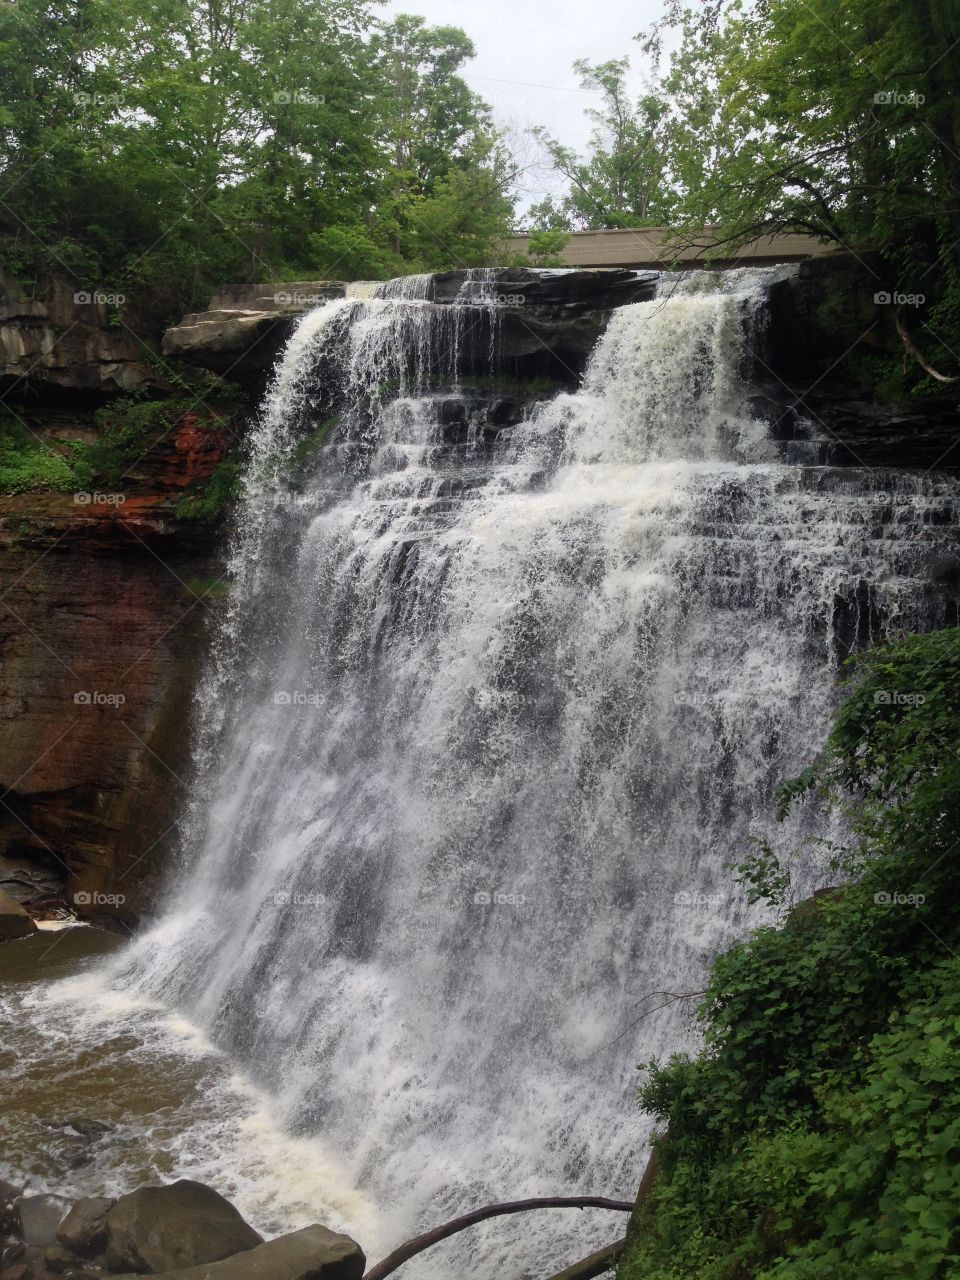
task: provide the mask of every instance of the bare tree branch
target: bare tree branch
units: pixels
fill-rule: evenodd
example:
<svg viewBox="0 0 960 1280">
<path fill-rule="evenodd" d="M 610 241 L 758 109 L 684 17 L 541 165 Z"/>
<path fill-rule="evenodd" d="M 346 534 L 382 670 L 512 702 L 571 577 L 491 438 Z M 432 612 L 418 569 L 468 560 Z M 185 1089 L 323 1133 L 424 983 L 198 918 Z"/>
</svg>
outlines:
<svg viewBox="0 0 960 1280">
<path fill-rule="evenodd" d="M 383 1280 L 410 1259 L 431 1246 L 484 1220 L 497 1216 L 519 1213 L 542 1208 L 598 1208 L 631 1213 L 635 1203 L 598 1197 L 551 1197 L 499 1203 L 468 1213 L 402 1244 L 366 1274 L 362 1280 Z"/>
<path fill-rule="evenodd" d="M 901 308 L 898 307 L 895 314 L 895 321 L 897 330 L 906 351 L 926 373 L 937 381 L 944 384 L 954 384 L 960 381 L 960 376 L 949 376 L 941 374 L 928 363 L 910 338 L 904 326 L 901 316 Z"/>
</svg>

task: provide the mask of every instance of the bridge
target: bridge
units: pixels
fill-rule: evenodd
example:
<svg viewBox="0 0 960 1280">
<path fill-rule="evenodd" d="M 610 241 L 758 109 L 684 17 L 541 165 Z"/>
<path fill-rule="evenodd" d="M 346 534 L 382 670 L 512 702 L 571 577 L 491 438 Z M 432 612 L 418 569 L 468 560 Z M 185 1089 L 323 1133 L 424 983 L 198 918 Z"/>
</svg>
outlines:
<svg viewBox="0 0 960 1280">
<path fill-rule="evenodd" d="M 615 267 L 656 269 L 671 265 L 686 267 L 705 265 L 706 249 L 699 247 L 674 248 L 669 245 L 670 231 L 665 228 L 619 229 L 570 232 L 565 247 L 557 256 L 564 266 L 583 268 Z M 752 241 L 739 250 L 732 250 L 725 256 L 713 259 L 709 265 L 715 267 L 762 265 L 796 261 L 837 251 L 835 245 L 821 242 L 814 236 L 791 233 L 779 233 Z M 524 234 L 511 237 L 504 246 L 510 258 L 527 255 L 529 236 Z M 708 239 L 712 228 L 706 228 L 702 238 Z"/>
</svg>

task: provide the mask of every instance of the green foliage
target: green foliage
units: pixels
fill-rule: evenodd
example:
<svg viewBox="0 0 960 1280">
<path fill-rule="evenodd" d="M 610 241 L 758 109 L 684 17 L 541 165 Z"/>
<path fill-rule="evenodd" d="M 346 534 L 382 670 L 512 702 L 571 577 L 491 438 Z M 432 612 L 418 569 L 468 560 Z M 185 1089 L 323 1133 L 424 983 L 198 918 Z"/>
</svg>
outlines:
<svg viewBox="0 0 960 1280">
<path fill-rule="evenodd" d="M 613 228 L 659 224 L 671 229 L 676 247 L 708 245 L 707 258 L 725 257 L 754 239 L 780 231 L 813 235 L 859 257 L 871 295 L 887 295 L 892 304 L 872 304 L 859 324 L 847 313 L 840 331 L 850 336 L 844 371 L 885 398 L 942 393 L 943 385 L 926 366 L 948 378 L 960 376 L 960 60 L 955 41 L 958 18 L 956 0 L 664 0 L 662 18 L 637 39 L 664 73 L 635 100 L 627 93 L 628 59 L 574 64 L 583 86 L 601 94 L 602 105 L 588 113 L 595 125 L 586 156 L 578 155 L 542 129 L 534 130 L 555 169 L 569 184 L 563 197 L 550 196 L 529 210 L 534 229 Z"/>
<path fill-rule="evenodd" d="M 311 236 L 311 255 L 320 276 L 328 278 L 367 279 L 389 278 L 403 273 L 405 265 L 400 257 L 376 242 L 367 228 L 359 225 L 333 225 Z"/>
<path fill-rule="evenodd" d="M 241 389 L 207 375 L 184 378 L 184 386 L 193 388 L 176 398 L 146 399 L 136 395 L 121 397 L 98 410 L 94 417 L 99 436 L 92 444 L 79 440 L 46 440 L 10 410 L 0 416 L 0 494 L 33 491 L 74 492 L 85 490 L 98 482 L 118 489 L 187 413 L 193 414 L 197 426 L 215 430 L 227 425 L 246 408 L 246 397 Z"/>
<path fill-rule="evenodd" d="M 405 245 L 408 254 L 426 270 L 440 271 L 454 261 L 461 266 L 472 267 L 485 265 L 495 259 L 497 247 L 509 230 L 512 220 L 512 202 L 505 193 L 509 169 L 502 154 L 488 169 L 480 162 L 474 170 L 452 172 L 438 182 L 432 194 L 412 204 L 410 210 L 411 227 Z"/>
<path fill-rule="evenodd" d="M 672 105 L 663 127 L 664 164 L 675 199 L 675 225 L 681 242 L 701 243 L 707 226 L 719 256 L 761 234 L 787 230 L 811 234 L 860 254 L 875 253 L 876 279 L 871 292 L 923 296 L 924 303 L 903 305 L 901 318 L 934 365 L 956 374 L 960 334 L 960 64 L 955 45 L 957 15 L 953 0 L 769 0 L 759 4 L 735 0 L 667 0 L 664 17 L 643 39 L 644 50 L 659 57 L 667 34 L 673 47 L 662 86 Z M 881 377 L 889 394 L 903 392 L 897 376 L 905 353 L 894 329 L 895 306 L 878 307 L 851 339 L 872 324 L 888 348 Z M 909 388 L 919 395 L 938 389 L 911 357 Z"/>
<path fill-rule="evenodd" d="M 849 666 L 848 693 L 820 759 L 782 793 L 782 805 L 820 803 L 841 807 L 852 835 L 834 859 L 851 877 L 844 885 L 800 904 L 779 928 L 767 927 L 716 960 L 700 1012 L 706 1044 L 702 1055 L 648 1064 L 640 1101 L 670 1127 L 659 1181 L 640 1216 L 635 1245 L 620 1267 L 621 1280 L 844 1280 L 917 1276 L 937 1280 L 957 1276 L 960 1259 L 960 1199 L 956 1169 L 960 1132 L 960 926 L 956 911 L 960 869 L 955 853 L 960 826 L 960 630 L 951 629 L 862 655 Z M 763 848 L 747 869 L 755 889 L 777 889 L 780 869 Z"/>
<path fill-rule="evenodd" d="M 118 398 L 96 412 L 95 419 L 99 434 L 97 441 L 84 449 L 83 459 L 96 477 L 109 484 L 119 485 L 160 440 L 188 413 L 195 413 L 197 425 L 215 429 L 226 424 L 245 407 L 246 397 L 241 390 L 222 380 L 202 377 L 190 379 L 195 385 L 193 391 L 175 398 L 145 399 L 135 395 Z"/>
<path fill-rule="evenodd" d="M 569 232 L 557 229 L 532 230 L 528 235 L 526 260 L 521 256 L 515 264 L 521 266 L 533 266 L 545 268 L 563 266 L 562 254 L 569 239 Z"/>
<path fill-rule="evenodd" d="M 177 519 L 205 523 L 215 522 L 240 495 L 242 487 L 243 465 L 239 460 L 227 458 L 217 466 L 201 492 L 188 495 L 181 500 L 177 506 L 175 513 Z"/>
<path fill-rule="evenodd" d="M 0 494 L 12 494 L 29 491 L 74 492 L 84 489 L 91 479 L 91 472 L 77 456 L 78 449 L 84 448 L 79 442 L 58 442 L 60 447 L 56 448 L 41 439 L 11 413 L 4 413 L 0 419 Z"/>
<path fill-rule="evenodd" d="M 584 159 L 552 137 L 545 128 L 533 130 L 553 165 L 570 183 L 568 193 L 558 201 L 549 197 L 530 211 L 534 227 L 543 230 L 597 229 L 651 225 L 669 221 L 674 200 L 667 178 L 665 152 L 668 104 L 657 90 L 645 93 L 635 102 L 631 101 L 625 84 L 630 60 L 625 58 L 595 65 L 584 59 L 573 64 L 583 88 L 596 91 L 602 95 L 602 107 L 586 112 L 593 125 L 589 153 Z"/>
<path fill-rule="evenodd" d="M 174 319 L 205 304 L 213 287 L 225 281 L 389 274 L 420 264 L 421 241 L 431 245 L 430 261 L 457 267 L 464 244 L 471 262 L 491 240 L 490 227 L 509 231 L 513 167 L 500 146 L 487 109 L 457 72 L 474 51 L 464 32 L 407 16 L 378 21 L 366 0 L 254 0 L 237 6 L 220 0 L 161 0 L 144 8 L 117 0 L 22 0 L 0 6 L 0 59 L 4 68 L 0 169 L 5 195 L 0 215 L 0 263 L 20 278 L 42 282 L 52 274 L 69 275 L 79 289 L 115 291 Z"/>
<path fill-rule="evenodd" d="M 787 898 L 791 885 L 789 868 L 783 866 L 776 853 L 766 841 L 755 839 L 753 843 L 754 852 L 735 867 L 741 882 L 746 886 L 748 899 L 752 905 L 763 900 L 775 905 L 782 904 Z"/>
<path fill-rule="evenodd" d="M 119 487 L 129 470 L 142 460 L 156 440 L 172 428 L 183 414 L 183 404 L 175 400 L 146 400 L 135 397 L 122 397 L 97 411 L 95 418 L 99 433 L 97 441 L 86 447 L 85 459 L 95 476 L 108 484 Z"/>
</svg>

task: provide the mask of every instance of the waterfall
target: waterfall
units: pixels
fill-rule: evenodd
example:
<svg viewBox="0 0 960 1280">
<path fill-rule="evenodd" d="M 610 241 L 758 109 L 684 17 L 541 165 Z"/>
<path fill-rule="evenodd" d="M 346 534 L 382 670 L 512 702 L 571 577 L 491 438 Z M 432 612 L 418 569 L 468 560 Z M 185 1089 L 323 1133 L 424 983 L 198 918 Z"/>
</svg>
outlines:
<svg viewBox="0 0 960 1280">
<path fill-rule="evenodd" d="M 382 1248 L 490 1200 L 576 1192 L 632 1197 L 642 1170 L 649 1126 L 634 1104 L 637 1063 L 689 1043 L 689 1003 L 641 1018 L 651 991 L 697 991 L 710 958 L 756 922 L 729 871 L 757 836 L 789 848 L 815 827 L 806 813 L 776 826 L 772 791 L 811 759 L 834 705 L 837 664 L 851 646 L 940 623 L 922 575 L 955 494 L 951 483 L 896 474 L 787 465 L 748 406 L 750 368 L 763 331 L 763 271 L 665 278 L 657 298 L 616 310 L 577 391 L 558 395 L 497 432 L 469 379 L 498 356 L 495 283 L 478 275 L 451 305 L 434 305 L 429 276 L 381 287 L 376 297 L 332 301 L 300 321 L 261 412 L 231 566 L 235 586 L 200 699 L 201 743 L 183 858 L 161 919 L 125 955 L 116 981 L 179 1008 L 250 1071 L 297 1134 L 315 1135 L 380 1212 Z M 540 1277 L 615 1238 L 623 1223 L 610 1215 L 545 1213 L 488 1224 L 428 1253 L 414 1265 L 417 1277 Z"/>
</svg>

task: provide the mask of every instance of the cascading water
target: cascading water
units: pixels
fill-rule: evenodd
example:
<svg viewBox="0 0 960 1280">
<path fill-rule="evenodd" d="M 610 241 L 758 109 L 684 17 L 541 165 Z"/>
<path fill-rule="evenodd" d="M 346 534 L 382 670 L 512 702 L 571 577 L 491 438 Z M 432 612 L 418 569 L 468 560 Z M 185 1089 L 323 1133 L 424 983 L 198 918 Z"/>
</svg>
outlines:
<svg viewBox="0 0 960 1280">
<path fill-rule="evenodd" d="M 728 868 L 758 835 L 791 846 L 805 833 L 803 816 L 775 830 L 772 789 L 810 759 L 825 731 L 838 659 L 851 643 L 939 623 L 919 575 L 955 489 L 950 482 L 786 466 L 747 407 L 745 381 L 764 296 L 760 271 L 669 281 L 657 299 L 615 311 L 577 394 L 563 394 L 485 444 L 481 403 L 462 371 L 496 346 L 498 304 L 483 278 L 453 305 L 433 306 L 424 278 L 379 289 L 380 297 L 329 303 L 300 322 L 263 409 L 232 564 L 236 586 L 200 707 L 204 729 L 186 853 L 162 919 L 122 959 L 116 982 L 182 1009 L 272 1092 L 288 1127 L 321 1143 L 376 1210 L 380 1239 L 361 1238 L 372 1258 L 409 1235 L 492 1200 L 578 1192 L 632 1197 L 642 1168 L 646 1127 L 633 1102 L 637 1062 L 686 1043 L 688 1018 L 678 1005 L 638 1022 L 638 1002 L 651 991 L 696 991 L 709 958 L 751 924 Z M 538 1277 L 615 1238 L 623 1222 L 608 1215 L 545 1213 L 492 1223 L 427 1253 L 414 1265 L 417 1276 Z M 335 411 L 339 419 L 311 462 L 300 443 Z M 317 1218 L 351 1230 L 348 1211 L 317 1204 Z"/>
</svg>

